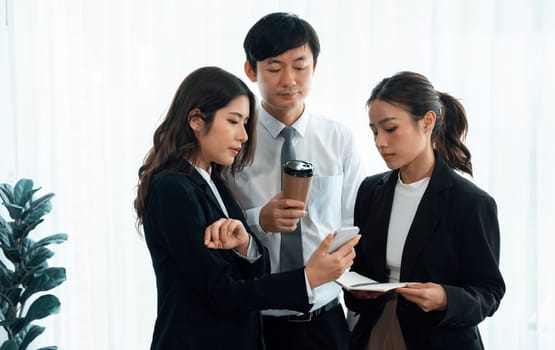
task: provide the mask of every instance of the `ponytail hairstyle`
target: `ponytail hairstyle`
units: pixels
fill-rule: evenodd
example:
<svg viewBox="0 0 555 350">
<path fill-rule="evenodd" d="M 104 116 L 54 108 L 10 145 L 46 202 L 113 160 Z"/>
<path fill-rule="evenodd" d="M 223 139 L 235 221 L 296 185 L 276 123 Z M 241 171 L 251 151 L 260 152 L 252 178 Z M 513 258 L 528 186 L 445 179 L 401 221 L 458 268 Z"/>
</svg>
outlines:
<svg viewBox="0 0 555 350">
<path fill-rule="evenodd" d="M 372 101 L 379 100 L 398 106 L 410 114 L 414 122 L 420 121 L 428 111 L 434 111 L 437 117 L 431 137 L 433 146 L 439 156 L 447 163 L 449 167 L 472 175 L 471 153 L 464 143 L 468 127 L 466 113 L 461 103 L 456 99 L 448 94 L 436 91 L 430 82 L 425 76 L 413 72 L 403 71 L 383 80 L 375 86 L 366 104 L 368 106 Z"/>
<path fill-rule="evenodd" d="M 148 151 L 143 164 L 139 169 L 138 176 L 137 196 L 133 203 L 137 216 L 137 226 L 142 225 L 143 213 L 145 204 L 151 183 L 156 176 L 163 172 L 174 171 L 180 171 L 182 162 L 189 159 L 193 159 L 199 153 L 199 144 L 194 132 L 188 123 L 192 117 L 199 116 L 204 120 L 205 132 L 210 131 L 216 112 L 227 105 L 234 99 L 240 96 L 246 96 L 249 101 L 249 118 L 245 127 L 248 137 L 230 168 L 232 176 L 246 165 L 251 163 L 254 156 L 256 137 L 255 133 L 257 118 L 255 96 L 243 81 L 234 75 L 218 67 L 203 67 L 192 72 L 183 80 L 176 93 L 165 119 L 156 130 L 153 137 L 153 147 Z M 216 175 L 220 175 L 224 166 L 212 164 L 212 168 Z"/>
</svg>

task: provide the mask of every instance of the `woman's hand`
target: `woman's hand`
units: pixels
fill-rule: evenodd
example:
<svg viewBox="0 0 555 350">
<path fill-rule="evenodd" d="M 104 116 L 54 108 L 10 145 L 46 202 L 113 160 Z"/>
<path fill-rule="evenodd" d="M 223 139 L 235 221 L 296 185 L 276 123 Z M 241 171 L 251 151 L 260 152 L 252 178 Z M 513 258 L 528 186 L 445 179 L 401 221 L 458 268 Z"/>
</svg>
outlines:
<svg viewBox="0 0 555 350">
<path fill-rule="evenodd" d="M 446 310 L 447 306 L 447 296 L 443 287 L 438 284 L 429 282 L 427 283 L 422 283 L 408 284 L 407 287 L 395 289 L 395 291 L 402 295 L 406 299 L 418 305 L 425 312 Z"/>
<path fill-rule="evenodd" d="M 250 240 L 250 236 L 240 220 L 223 218 L 214 222 L 205 229 L 204 239 L 206 247 L 213 249 L 235 249 L 240 255 L 246 255 Z"/>
<path fill-rule="evenodd" d="M 361 236 L 359 234 L 344 244 L 333 253 L 328 253 L 328 249 L 335 235 L 329 234 L 322 242 L 318 248 L 314 252 L 308 261 L 305 268 L 306 273 L 310 287 L 314 288 L 324 283 L 336 280 L 338 278 L 343 274 L 345 270 L 352 266 L 355 255 L 354 247 L 358 242 Z"/>
</svg>

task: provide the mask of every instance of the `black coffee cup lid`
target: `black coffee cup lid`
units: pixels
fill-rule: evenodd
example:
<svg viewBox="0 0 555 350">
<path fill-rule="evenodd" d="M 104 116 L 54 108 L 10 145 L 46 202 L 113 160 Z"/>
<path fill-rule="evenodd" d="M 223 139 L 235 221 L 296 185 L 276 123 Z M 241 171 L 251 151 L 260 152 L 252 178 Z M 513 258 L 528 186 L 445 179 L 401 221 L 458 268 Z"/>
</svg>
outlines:
<svg viewBox="0 0 555 350">
<path fill-rule="evenodd" d="M 284 163 L 283 168 L 284 172 L 289 175 L 299 177 L 310 177 L 314 175 L 314 170 L 313 166 L 310 162 L 299 160 L 291 160 Z"/>
</svg>

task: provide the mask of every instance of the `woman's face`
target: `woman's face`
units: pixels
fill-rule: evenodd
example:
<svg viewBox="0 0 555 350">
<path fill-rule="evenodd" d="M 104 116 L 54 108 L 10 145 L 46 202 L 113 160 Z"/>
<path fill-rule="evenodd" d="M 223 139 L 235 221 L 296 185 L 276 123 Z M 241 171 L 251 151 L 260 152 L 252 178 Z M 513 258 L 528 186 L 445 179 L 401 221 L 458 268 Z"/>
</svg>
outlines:
<svg viewBox="0 0 555 350">
<path fill-rule="evenodd" d="M 368 109 L 370 124 L 374 137 L 375 144 L 380 154 L 390 169 L 401 169 L 409 167 L 419 160 L 423 158 L 426 151 L 431 149 L 430 138 L 428 130 L 432 130 L 429 123 L 426 117 L 416 122 L 412 118 L 410 113 L 399 107 L 390 103 L 379 100 L 375 100 L 370 103 Z"/>
<path fill-rule="evenodd" d="M 243 144 L 248 140 L 248 136 L 245 127 L 249 117 L 249 99 L 245 96 L 239 96 L 234 99 L 226 106 L 218 110 L 215 114 L 211 127 L 206 132 L 206 124 L 200 119 L 190 121 L 191 126 L 195 132 L 200 146 L 198 156 L 195 161 L 197 166 L 207 170 L 212 162 L 225 166 L 229 166 L 233 164 L 235 158 L 240 151 Z"/>
</svg>

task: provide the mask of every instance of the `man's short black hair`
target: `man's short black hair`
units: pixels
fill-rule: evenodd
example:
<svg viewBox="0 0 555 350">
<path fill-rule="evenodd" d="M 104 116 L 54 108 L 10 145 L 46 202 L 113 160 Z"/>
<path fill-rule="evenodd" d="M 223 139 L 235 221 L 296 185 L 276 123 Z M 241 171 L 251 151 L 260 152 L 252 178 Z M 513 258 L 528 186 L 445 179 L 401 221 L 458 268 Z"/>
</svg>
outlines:
<svg viewBox="0 0 555 350">
<path fill-rule="evenodd" d="M 315 66 L 320 50 L 320 45 L 318 35 L 312 26 L 306 21 L 291 13 L 279 12 L 275 12 L 267 15 L 263 17 L 251 27 L 245 38 L 243 45 L 246 54 L 246 58 L 252 68 L 256 73 L 256 63 L 270 57 L 277 56 L 289 50 L 308 44 L 312 52 Z"/>
</svg>

